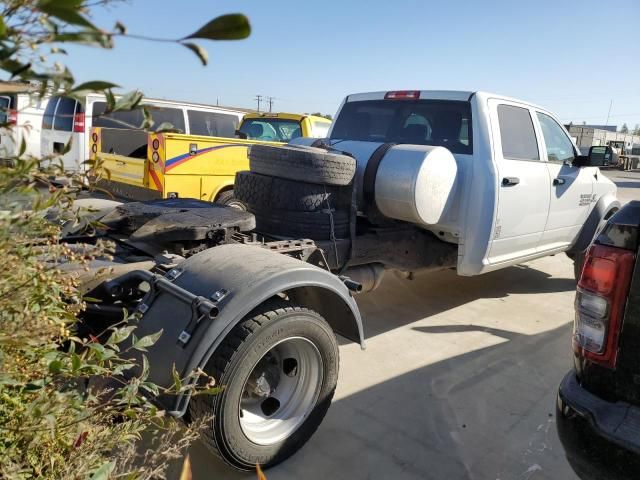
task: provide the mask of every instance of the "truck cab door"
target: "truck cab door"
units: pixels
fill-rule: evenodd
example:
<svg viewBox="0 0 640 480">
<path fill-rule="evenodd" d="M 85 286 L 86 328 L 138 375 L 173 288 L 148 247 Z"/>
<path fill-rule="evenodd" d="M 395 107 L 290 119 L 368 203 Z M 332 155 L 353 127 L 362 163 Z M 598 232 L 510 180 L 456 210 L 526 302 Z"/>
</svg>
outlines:
<svg viewBox="0 0 640 480">
<path fill-rule="evenodd" d="M 538 250 L 545 251 L 568 247 L 574 242 L 587 218 L 593 198 L 593 184 L 597 169 L 592 167 L 583 168 L 573 165 L 577 154 L 570 138 L 558 122 L 549 115 L 536 110 L 536 118 L 540 128 L 540 136 L 543 140 L 542 151 L 546 159 L 551 188 L 549 211 L 548 217 Z"/>
<path fill-rule="evenodd" d="M 551 183 L 546 164 L 540 152 L 540 143 L 534 127 L 534 111 L 526 105 L 499 99 L 489 99 L 489 106 L 495 163 L 497 168 L 497 187 L 498 197 L 491 242 L 487 259 L 488 265 L 485 271 L 501 268 L 510 264 L 517 264 L 536 254 L 537 247 L 543 234 L 549 209 Z"/>
</svg>

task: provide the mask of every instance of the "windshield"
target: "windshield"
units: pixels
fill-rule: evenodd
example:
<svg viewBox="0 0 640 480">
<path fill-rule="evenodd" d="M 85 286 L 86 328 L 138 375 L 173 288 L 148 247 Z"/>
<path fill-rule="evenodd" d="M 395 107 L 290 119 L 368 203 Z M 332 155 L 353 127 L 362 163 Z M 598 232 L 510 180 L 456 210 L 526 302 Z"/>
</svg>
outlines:
<svg viewBox="0 0 640 480">
<path fill-rule="evenodd" d="M 256 140 L 282 142 L 288 142 L 291 140 L 302 136 L 300 121 L 276 118 L 260 118 L 258 119 L 245 119 L 243 122 L 239 131 L 246 134 L 248 139 Z"/>
<path fill-rule="evenodd" d="M 471 119 L 471 110 L 469 102 L 463 101 L 421 100 L 374 100 L 349 102 L 344 105 L 337 118 L 331 135 L 332 139 L 442 146 L 446 147 L 453 153 L 472 154 Z"/>
</svg>

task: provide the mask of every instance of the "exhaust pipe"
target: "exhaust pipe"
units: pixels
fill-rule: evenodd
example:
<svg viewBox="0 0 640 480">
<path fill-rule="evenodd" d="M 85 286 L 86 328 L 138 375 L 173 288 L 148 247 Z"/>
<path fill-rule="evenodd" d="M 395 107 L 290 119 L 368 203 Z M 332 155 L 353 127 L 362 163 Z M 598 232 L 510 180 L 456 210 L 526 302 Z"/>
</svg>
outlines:
<svg viewBox="0 0 640 480">
<path fill-rule="evenodd" d="M 369 264 L 361 265 L 348 268 L 344 273 L 344 277 L 347 277 L 351 280 L 358 283 L 362 287 L 357 290 L 357 293 L 366 293 L 375 290 L 380 284 L 384 275 L 385 270 L 382 264 L 378 263 L 373 263 Z"/>
</svg>

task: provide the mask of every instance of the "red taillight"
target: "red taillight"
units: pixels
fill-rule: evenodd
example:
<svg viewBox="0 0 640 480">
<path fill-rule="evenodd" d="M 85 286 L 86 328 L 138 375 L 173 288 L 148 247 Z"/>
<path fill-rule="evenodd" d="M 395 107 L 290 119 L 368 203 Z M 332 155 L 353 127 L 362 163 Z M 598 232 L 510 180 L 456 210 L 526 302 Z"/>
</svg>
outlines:
<svg viewBox="0 0 640 480">
<path fill-rule="evenodd" d="M 84 132 L 85 128 L 85 114 L 83 113 L 76 113 L 74 116 L 73 127 L 73 131 L 81 133 Z"/>
<path fill-rule="evenodd" d="M 385 99 L 420 99 L 420 91 L 390 91 L 385 94 Z"/>
<path fill-rule="evenodd" d="M 600 245 L 595 245 L 589 250 L 578 286 L 578 292 L 576 298 L 576 315 L 574 327 L 573 346 L 576 353 L 594 362 L 613 369 L 616 365 L 618 349 L 618 341 L 635 259 L 635 255 L 630 251 L 618 248 Z"/>
<path fill-rule="evenodd" d="M 11 125 L 16 125 L 18 120 L 18 115 L 17 110 L 13 109 L 9 109 L 11 110 L 8 110 L 7 119 L 7 123 Z"/>
</svg>

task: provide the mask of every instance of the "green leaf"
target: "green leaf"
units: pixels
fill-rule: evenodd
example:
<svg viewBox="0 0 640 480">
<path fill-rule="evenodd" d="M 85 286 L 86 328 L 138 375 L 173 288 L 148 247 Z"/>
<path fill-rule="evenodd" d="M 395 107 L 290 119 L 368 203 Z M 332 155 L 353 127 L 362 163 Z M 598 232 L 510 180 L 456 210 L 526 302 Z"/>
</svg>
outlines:
<svg viewBox="0 0 640 480">
<path fill-rule="evenodd" d="M 5 37 L 7 32 L 7 28 L 3 17 L 0 17 L 0 37 Z"/>
<path fill-rule="evenodd" d="M 172 375 L 174 383 L 174 388 L 176 392 L 180 392 L 182 387 L 182 381 L 179 374 L 176 369 L 174 364 L 173 363 L 172 374 Z"/>
<path fill-rule="evenodd" d="M 115 329 L 107 341 L 105 345 L 116 345 L 122 342 L 128 338 L 136 327 L 134 326 L 127 326 L 121 328 Z"/>
<path fill-rule="evenodd" d="M 159 339 L 163 332 L 162 328 L 161 330 L 153 334 L 148 335 L 137 340 L 136 340 L 132 346 L 135 349 L 143 351 L 148 347 L 153 345 Z"/>
<path fill-rule="evenodd" d="M 85 82 L 73 88 L 71 92 L 86 91 L 101 91 L 113 88 L 118 88 L 119 86 L 113 83 L 104 81 L 88 81 L 90 82 Z"/>
<path fill-rule="evenodd" d="M 185 42 L 181 44 L 196 54 L 204 66 L 206 66 L 208 62 L 208 55 L 207 51 L 198 45 L 194 43 L 189 42 Z"/>
<path fill-rule="evenodd" d="M 143 363 L 142 367 L 142 371 L 140 375 L 141 380 L 143 380 L 143 381 L 147 379 L 149 374 L 149 363 L 147 358 L 145 354 L 142 357 L 142 363 Z"/>
<path fill-rule="evenodd" d="M 175 127 L 169 122 L 163 122 L 155 129 L 153 130 L 157 133 L 180 133 L 183 131 L 182 130 Z"/>
<path fill-rule="evenodd" d="M 52 42 L 65 42 L 81 44 L 92 46 L 99 46 L 103 48 L 112 48 L 113 44 L 110 36 L 99 31 L 84 31 L 80 32 L 60 33 L 53 36 Z"/>
<path fill-rule="evenodd" d="M 247 38 L 251 32 L 251 27 L 248 18 L 242 14 L 230 14 L 217 17 L 184 39 L 197 38 L 213 40 L 237 40 Z"/>
<path fill-rule="evenodd" d="M 89 28 L 93 30 L 97 30 L 93 24 L 77 11 L 79 6 L 76 2 L 60 1 L 41 1 L 38 8 L 44 13 L 63 21 L 64 22 L 73 25 L 77 25 Z"/>
<path fill-rule="evenodd" d="M 50 373 L 55 374 L 59 373 L 62 369 L 63 363 L 59 360 L 52 360 L 54 361 L 50 362 L 48 368 Z"/>
<path fill-rule="evenodd" d="M 72 134 L 69 138 L 69 141 L 66 143 L 62 152 L 61 155 L 65 155 L 71 150 L 73 142 L 73 136 Z"/>
<path fill-rule="evenodd" d="M 116 101 L 113 109 L 114 111 L 121 110 L 130 110 L 134 108 L 139 104 L 143 97 L 142 92 L 136 90 L 131 92 L 130 92 L 125 95 L 117 100 Z"/>
<path fill-rule="evenodd" d="M 90 478 L 90 480 L 108 480 L 111 474 L 115 468 L 116 464 L 115 462 L 106 462 L 96 470 L 95 470 L 93 474 Z"/>
<path fill-rule="evenodd" d="M 22 138 L 20 147 L 19 152 L 19 157 L 21 157 L 25 154 L 27 147 L 26 140 L 24 136 Z"/>
<path fill-rule="evenodd" d="M 82 362 L 79 356 L 75 353 L 73 353 L 71 357 L 72 363 L 72 367 L 73 371 L 76 371 L 80 369 Z"/>
</svg>

